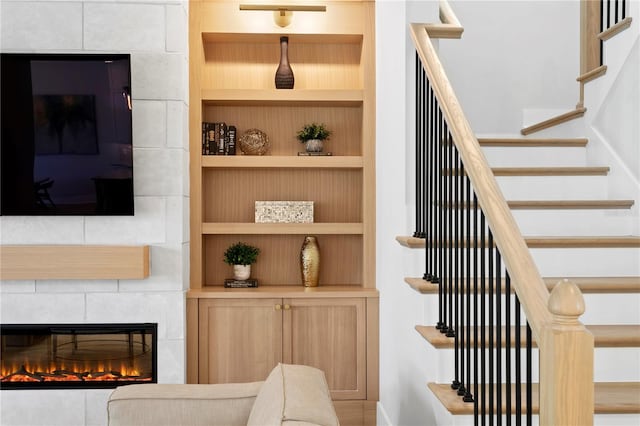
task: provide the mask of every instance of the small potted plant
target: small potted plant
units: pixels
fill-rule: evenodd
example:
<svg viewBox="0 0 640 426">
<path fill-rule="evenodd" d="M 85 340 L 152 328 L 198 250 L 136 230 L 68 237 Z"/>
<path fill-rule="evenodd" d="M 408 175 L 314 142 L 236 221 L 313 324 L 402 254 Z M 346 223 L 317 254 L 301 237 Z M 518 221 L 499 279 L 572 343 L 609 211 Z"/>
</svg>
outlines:
<svg viewBox="0 0 640 426">
<path fill-rule="evenodd" d="M 233 265 L 234 277 L 237 280 L 247 280 L 250 276 L 251 268 L 251 264 L 255 263 L 260 252 L 259 248 L 240 242 L 238 242 L 228 247 L 224 254 L 224 262 L 228 264 Z"/>
<path fill-rule="evenodd" d="M 329 139 L 331 132 L 326 128 L 324 124 L 310 123 L 312 124 L 307 124 L 296 134 L 301 143 L 305 143 L 306 152 L 322 152 L 323 148 L 323 141 Z"/>
</svg>

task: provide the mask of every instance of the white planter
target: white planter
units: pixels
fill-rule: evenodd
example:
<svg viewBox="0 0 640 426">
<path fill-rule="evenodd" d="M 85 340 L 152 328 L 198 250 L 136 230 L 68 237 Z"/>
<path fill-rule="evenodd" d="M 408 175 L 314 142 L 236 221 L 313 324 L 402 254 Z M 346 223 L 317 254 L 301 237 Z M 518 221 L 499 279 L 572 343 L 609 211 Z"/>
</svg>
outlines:
<svg viewBox="0 0 640 426">
<path fill-rule="evenodd" d="M 323 148 L 323 140 L 315 139 L 310 139 L 305 142 L 305 148 L 307 152 L 322 152 Z"/>
<path fill-rule="evenodd" d="M 234 279 L 239 280 L 245 280 L 249 279 L 251 271 L 251 265 L 233 265 L 233 267 Z"/>
</svg>

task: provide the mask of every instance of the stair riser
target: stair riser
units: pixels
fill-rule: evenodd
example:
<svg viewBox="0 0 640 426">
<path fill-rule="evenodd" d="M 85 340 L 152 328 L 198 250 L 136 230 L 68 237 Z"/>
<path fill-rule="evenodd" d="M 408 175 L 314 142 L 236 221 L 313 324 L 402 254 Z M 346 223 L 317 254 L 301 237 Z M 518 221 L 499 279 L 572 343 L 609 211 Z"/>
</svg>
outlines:
<svg viewBox="0 0 640 426">
<path fill-rule="evenodd" d="M 640 348 L 595 348 L 594 361 L 594 381 L 640 381 Z M 450 383 L 455 376 L 454 353 L 454 349 L 438 349 L 440 361 L 440 366 L 438 383 Z M 538 351 L 534 348 L 532 354 L 532 372 L 534 381 L 538 382 Z M 503 365 L 502 374 L 502 379 L 504 382 L 506 376 L 505 371 L 507 371 Z M 522 376 L 524 380 L 524 353 L 522 352 L 522 359 L 523 365 Z M 506 351 L 502 350 L 501 355 L 503 361 L 505 358 Z M 514 349 L 511 351 L 512 363 L 514 363 Z M 512 377 L 515 377 L 515 368 L 512 364 Z M 488 375 L 488 366 L 484 373 Z M 472 356 L 472 363 L 474 359 Z"/>
<path fill-rule="evenodd" d="M 539 271 L 542 276 L 584 276 L 588 277 L 607 276 L 640 276 L 640 250 L 636 248 L 583 248 L 581 249 L 532 249 L 531 252 Z"/>
<path fill-rule="evenodd" d="M 629 235 L 633 233 L 636 218 L 632 216 L 630 210 L 512 210 L 513 215 L 523 235 L 532 236 L 596 236 L 600 235 L 617 236 Z"/>
<path fill-rule="evenodd" d="M 607 199 L 607 179 L 603 176 L 498 176 L 496 179 L 505 198 L 509 200 L 534 200 L 538 199 L 543 200 L 571 200 L 594 199 Z"/>
<path fill-rule="evenodd" d="M 491 167 L 531 167 L 572 166 L 586 166 L 586 150 L 582 147 L 524 147 L 520 148 L 500 147 L 483 147 L 483 151 Z"/>
<path fill-rule="evenodd" d="M 585 324 L 640 324 L 640 294 L 636 293 L 632 294 L 584 294 L 585 306 L 585 313 L 580 317 L 580 321 Z"/>
</svg>

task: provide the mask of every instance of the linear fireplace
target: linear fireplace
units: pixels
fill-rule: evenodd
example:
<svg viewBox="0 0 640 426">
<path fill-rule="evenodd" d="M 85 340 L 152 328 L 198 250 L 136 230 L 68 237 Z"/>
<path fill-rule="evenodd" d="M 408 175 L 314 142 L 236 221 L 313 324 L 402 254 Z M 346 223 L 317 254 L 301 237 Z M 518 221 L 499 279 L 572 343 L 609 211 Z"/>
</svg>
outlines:
<svg viewBox="0 0 640 426">
<path fill-rule="evenodd" d="M 9 324 L 0 325 L 1 349 L 0 389 L 32 389 L 109 388 L 128 384 L 157 382 L 157 324 L 152 323 L 136 324 Z"/>
</svg>

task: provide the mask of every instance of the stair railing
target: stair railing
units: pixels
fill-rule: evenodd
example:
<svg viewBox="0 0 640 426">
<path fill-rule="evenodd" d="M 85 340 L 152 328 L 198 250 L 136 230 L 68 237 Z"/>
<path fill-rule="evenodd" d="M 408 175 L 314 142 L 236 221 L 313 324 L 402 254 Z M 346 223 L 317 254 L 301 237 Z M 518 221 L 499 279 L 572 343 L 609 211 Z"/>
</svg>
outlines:
<svg viewBox="0 0 640 426">
<path fill-rule="evenodd" d="M 580 10 L 581 18 L 581 43 L 580 41 L 581 51 L 580 74 L 584 74 L 598 67 L 603 65 L 603 41 L 610 37 L 609 33 L 617 26 L 626 23 L 630 23 L 630 18 L 627 17 L 627 4 L 626 0 L 581 0 Z"/>
<path fill-rule="evenodd" d="M 454 376 L 451 388 L 465 401 L 473 404 L 477 424 L 511 424 L 532 423 L 533 414 L 539 405 L 540 424 L 591 424 L 593 420 L 593 337 L 577 319 L 585 309 L 582 295 L 575 285 L 567 282 L 557 285 L 551 296 L 537 269 L 530 252 L 492 173 L 445 73 L 430 39 L 428 25 L 411 23 L 411 33 L 416 49 L 416 226 L 414 236 L 425 240 L 425 279 L 439 285 L 439 316 L 437 329 L 454 339 Z M 539 390 L 533 383 L 533 347 L 535 341 L 539 350 Z"/>
</svg>

